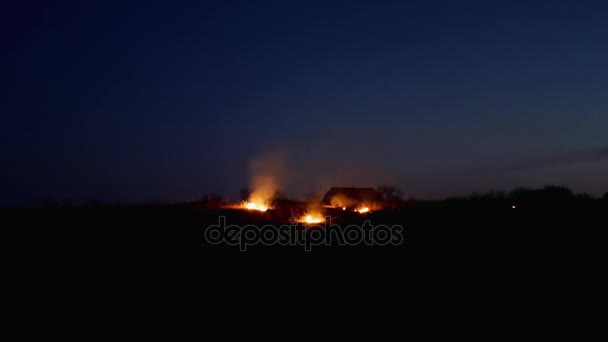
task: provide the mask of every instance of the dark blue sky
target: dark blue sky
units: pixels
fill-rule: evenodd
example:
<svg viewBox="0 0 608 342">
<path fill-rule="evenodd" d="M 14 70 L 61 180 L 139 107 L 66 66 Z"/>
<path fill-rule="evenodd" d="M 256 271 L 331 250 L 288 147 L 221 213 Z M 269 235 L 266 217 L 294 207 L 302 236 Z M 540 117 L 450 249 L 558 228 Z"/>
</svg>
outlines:
<svg viewBox="0 0 608 342">
<path fill-rule="evenodd" d="M 608 190 L 608 4 L 604 1 L 177 1 L 46 1 L 17 1 L 1 10 L 0 109 L 2 114 L 0 204 L 35 203 L 44 198 L 116 201 L 182 200 L 207 192 L 218 192 L 234 199 L 249 182 L 249 163 L 280 152 L 288 175 L 281 184 L 287 194 L 298 196 L 308 192 L 324 192 L 330 186 L 375 186 L 382 183 L 397 184 L 406 196 L 437 197 L 522 185 L 537 186 L 552 183 L 599 195 Z"/>
</svg>

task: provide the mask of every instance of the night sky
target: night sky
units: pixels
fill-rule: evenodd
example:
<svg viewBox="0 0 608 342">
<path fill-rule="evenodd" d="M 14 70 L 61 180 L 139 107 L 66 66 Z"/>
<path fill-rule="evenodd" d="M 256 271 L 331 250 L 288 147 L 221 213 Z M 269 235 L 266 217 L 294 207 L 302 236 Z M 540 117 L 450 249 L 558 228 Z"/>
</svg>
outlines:
<svg viewBox="0 0 608 342">
<path fill-rule="evenodd" d="M 214 192 L 236 200 L 239 189 L 250 184 L 250 165 L 260 160 L 274 160 L 284 171 L 280 188 L 293 198 L 312 192 L 324 193 L 330 186 L 375 186 L 386 183 L 400 186 L 405 197 L 432 198 L 520 186 L 564 185 L 596 196 L 608 192 L 608 1 L 302 1 L 56 1 L 16 1 L 0 10 L 0 102 L 1 204 L 36 204 L 45 199 L 119 202 L 178 201 Z"/>
</svg>

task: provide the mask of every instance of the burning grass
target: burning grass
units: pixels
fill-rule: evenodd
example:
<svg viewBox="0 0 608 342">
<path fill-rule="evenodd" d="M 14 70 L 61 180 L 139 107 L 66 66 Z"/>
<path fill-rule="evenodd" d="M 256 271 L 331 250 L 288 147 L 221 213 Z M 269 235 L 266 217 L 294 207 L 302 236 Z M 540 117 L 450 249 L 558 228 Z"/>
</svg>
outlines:
<svg viewBox="0 0 608 342">
<path fill-rule="evenodd" d="M 365 207 L 361 206 L 363 207 L 359 207 L 354 210 L 354 211 L 362 214 L 369 213 L 370 211 L 369 207 Z"/>
<path fill-rule="evenodd" d="M 298 222 L 306 224 L 316 224 L 325 222 L 325 218 L 321 215 L 317 213 L 310 213 L 312 214 L 307 214 L 299 218 L 297 221 Z"/>
<path fill-rule="evenodd" d="M 247 202 L 245 203 L 244 204 L 244 208 L 250 210 L 255 210 L 263 212 L 267 211 L 269 208 L 269 206 L 265 204 L 252 202 Z"/>
<path fill-rule="evenodd" d="M 271 208 L 267 205 L 259 202 L 242 201 L 240 202 L 232 203 L 228 203 L 224 205 L 223 204 L 223 208 L 228 209 L 245 210 L 256 211 L 265 212 Z"/>
</svg>

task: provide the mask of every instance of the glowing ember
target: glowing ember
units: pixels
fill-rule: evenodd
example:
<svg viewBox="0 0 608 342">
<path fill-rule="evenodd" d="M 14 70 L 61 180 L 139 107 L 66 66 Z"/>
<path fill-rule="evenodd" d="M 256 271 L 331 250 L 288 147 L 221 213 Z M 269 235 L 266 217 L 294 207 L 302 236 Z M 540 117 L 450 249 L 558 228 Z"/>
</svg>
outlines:
<svg viewBox="0 0 608 342">
<path fill-rule="evenodd" d="M 255 210 L 264 212 L 268 210 L 268 206 L 264 204 L 257 203 L 251 202 L 247 202 L 244 207 L 249 210 Z"/>
<path fill-rule="evenodd" d="M 355 208 L 355 212 L 364 213 L 368 213 L 370 211 L 368 207 L 361 207 L 356 209 Z"/>
</svg>

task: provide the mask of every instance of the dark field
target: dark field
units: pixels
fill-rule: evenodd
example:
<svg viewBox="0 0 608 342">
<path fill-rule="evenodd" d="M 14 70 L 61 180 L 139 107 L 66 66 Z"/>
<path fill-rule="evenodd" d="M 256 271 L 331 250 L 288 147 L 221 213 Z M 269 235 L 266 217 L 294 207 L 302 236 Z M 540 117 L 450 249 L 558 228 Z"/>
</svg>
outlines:
<svg viewBox="0 0 608 342">
<path fill-rule="evenodd" d="M 138 311 L 165 305 L 190 305 L 194 302 L 207 304 L 230 313 L 263 309 L 269 302 L 290 306 L 335 304 L 355 306 L 384 303 L 409 309 L 413 301 L 426 310 L 433 310 L 429 303 L 466 305 L 472 299 L 491 310 L 535 303 L 550 311 L 563 307 L 566 303 L 593 302 L 598 289 L 602 289 L 606 252 L 606 201 L 592 200 L 513 209 L 509 203 L 492 203 L 466 200 L 413 204 L 402 209 L 373 212 L 365 216 L 348 213 L 335 218 L 335 223 L 343 226 L 369 220 L 373 224 L 402 225 L 405 229 L 403 243 L 397 246 L 315 246 L 309 253 L 301 246 L 252 246 L 244 253 L 234 246 L 208 244 L 203 239 L 204 231 L 223 215 L 230 224 L 282 224 L 285 216 L 278 212 L 255 213 L 237 210 L 205 209 L 196 204 L 166 206 L 11 209 L 3 210 L 3 238 L 11 279 L 31 302 L 48 304 L 42 312 L 52 313 L 52 308 L 64 306 L 64 299 L 89 311 L 91 307 L 134 304 Z"/>
<path fill-rule="evenodd" d="M 280 225 L 289 223 L 289 214 L 285 210 L 269 211 L 265 213 L 236 210 L 206 209 L 196 204 L 161 206 L 144 206 L 64 208 L 6 209 L 2 211 L 6 244 L 23 246 L 20 257 L 42 262 L 55 259 L 67 264 L 91 262 L 121 267 L 130 262 L 140 263 L 142 267 L 154 263 L 214 267 L 220 267 L 224 264 L 264 261 L 271 264 L 287 264 L 304 260 L 330 262 L 338 259 L 347 264 L 378 263 L 398 268 L 413 265 L 442 267 L 461 263 L 467 267 L 523 267 L 531 270 L 536 263 L 542 268 L 566 266 L 571 263 L 579 263 L 581 267 L 594 261 L 604 251 L 607 206 L 606 201 L 596 200 L 576 201 L 540 206 L 520 205 L 514 210 L 509 203 L 486 203 L 482 201 L 462 200 L 464 201 L 423 202 L 412 204 L 399 209 L 390 209 L 370 213 L 366 215 L 337 211 L 330 212 L 333 224 L 343 227 L 353 224 L 361 225 L 368 220 L 373 225 L 401 225 L 404 229 L 404 241 L 398 245 L 378 246 L 313 246 L 312 251 L 306 252 L 302 246 L 250 246 L 244 254 L 236 246 L 208 244 L 203 238 L 206 227 L 218 223 L 219 216 L 224 216 L 227 223 L 242 227 L 249 224 L 263 225 L 268 224 Z"/>
</svg>

